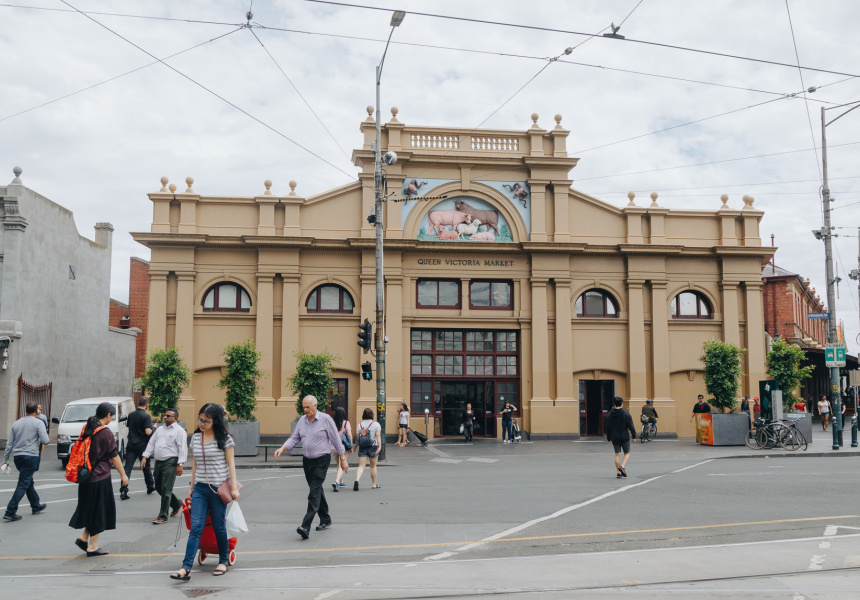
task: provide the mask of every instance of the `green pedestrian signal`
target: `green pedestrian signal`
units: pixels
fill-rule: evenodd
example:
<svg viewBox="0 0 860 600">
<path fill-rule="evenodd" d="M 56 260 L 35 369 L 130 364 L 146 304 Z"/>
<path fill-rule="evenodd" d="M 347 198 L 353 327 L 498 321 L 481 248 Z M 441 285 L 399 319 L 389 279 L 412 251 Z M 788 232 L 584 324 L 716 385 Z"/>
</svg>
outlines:
<svg viewBox="0 0 860 600">
<path fill-rule="evenodd" d="M 372 375 L 372 364 L 368 361 L 361 364 L 362 371 L 362 379 L 367 380 L 372 380 L 373 376 Z"/>
</svg>

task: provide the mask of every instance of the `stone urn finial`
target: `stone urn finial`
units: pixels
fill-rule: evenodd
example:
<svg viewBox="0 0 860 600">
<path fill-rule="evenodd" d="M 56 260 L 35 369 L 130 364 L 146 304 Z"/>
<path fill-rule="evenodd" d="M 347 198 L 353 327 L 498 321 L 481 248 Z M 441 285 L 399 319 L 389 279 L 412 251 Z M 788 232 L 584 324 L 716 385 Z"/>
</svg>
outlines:
<svg viewBox="0 0 860 600">
<path fill-rule="evenodd" d="M 650 194 L 651 201 L 652 199 L 652 204 L 649 206 L 653 208 L 655 207 L 659 207 L 658 203 L 657 202 L 658 195 L 655 191 Z"/>
<path fill-rule="evenodd" d="M 745 209 L 753 209 L 754 197 L 750 195 L 743 195 L 743 200 L 745 204 Z"/>
<path fill-rule="evenodd" d="M 297 196 L 295 189 L 297 185 L 297 183 L 294 179 L 289 182 L 289 186 L 291 190 L 289 194 L 291 196 Z"/>
<path fill-rule="evenodd" d="M 176 184 L 171 183 L 169 186 L 169 190 L 171 193 L 175 193 L 177 189 L 177 188 Z"/>
<path fill-rule="evenodd" d="M 268 179 L 264 181 L 264 185 L 266 189 L 266 190 L 263 195 L 272 195 L 271 190 L 272 185 L 272 181 Z"/>
<path fill-rule="evenodd" d="M 397 120 L 397 115 L 399 111 L 399 109 L 395 106 L 391 108 L 391 113 L 392 117 L 390 122 L 396 123 L 400 121 Z"/>
<path fill-rule="evenodd" d="M 729 198 L 727 194 L 723 194 L 720 198 L 722 202 L 722 206 L 719 208 L 724 209 L 728 209 L 729 207 L 727 203 L 728 199 Z"/>
<path fill-rule="evenodd" d="M 538 112 L 537 114 L 536 112 L 531 114 L 531 118 L 533 122 L 533 127 L 537 127 L 538 126 L 537 122 L 539 118 Z"/>
<path fill-rule="evenodd" d="M 185 191 L 184 193 L 190 194 L 194 194 L 195 193 L 193 189 L 192 188 L 194 181 L 193 177 L 188 176 L 185 181 L 188 187 Z"/>
<path fill-rule="evenodd" d="M 14 178 L 11 183 L 14 184 L 21 184 L 22 182 L 20 178 L 20 176 L 23 172 L 21 167 L 17 166 L 16 165 L 13 169 Z"/>
<path fill-rule="evenodd" d="M 167 176 L 163 176 L 160 180 L 162 186 L 159 192 L 164 193 L 168 192 L 167 186 L 169 182 L 169 178 Z"/>
<path fill-rule="evenodd" d="M 634 202 L 635 194 L 633 191 L 629 191 L 631 192 L 628 192 L 627 196 L 629 200 L 628 207 L 634 207 L 636 206 Z"/>
</svg>

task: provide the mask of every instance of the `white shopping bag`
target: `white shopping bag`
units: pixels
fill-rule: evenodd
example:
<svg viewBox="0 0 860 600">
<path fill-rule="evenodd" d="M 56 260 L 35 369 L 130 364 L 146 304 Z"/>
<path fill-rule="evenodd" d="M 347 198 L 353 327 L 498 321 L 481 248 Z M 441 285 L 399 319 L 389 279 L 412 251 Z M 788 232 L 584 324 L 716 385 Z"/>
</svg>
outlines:
<svg viewBox="0 0 860 600">
<path fill-rule="evenodd" d="M 247 533 L 249 530 L 241 510 L 237 501 L 233 501 L 228 510 L 226 517 L 226 524 L 228 531 L 238 535 L 238 534 Z"/>
</svg>

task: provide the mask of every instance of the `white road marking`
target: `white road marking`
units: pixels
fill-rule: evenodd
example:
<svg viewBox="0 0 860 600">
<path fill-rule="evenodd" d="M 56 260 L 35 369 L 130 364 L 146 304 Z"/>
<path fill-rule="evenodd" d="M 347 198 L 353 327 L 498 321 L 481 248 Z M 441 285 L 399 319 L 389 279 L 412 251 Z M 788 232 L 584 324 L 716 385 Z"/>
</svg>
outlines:
<svg viewBox="0 0 860 600">
<path fill-rule="evenodd" d="M 345 590 L 337 589 L 339 590 L 334 590 L 327 592 L 322 593 L 315 597 L 314 600 L 324 600 L 342 592 Z"/>
<path fill-rule="evenodd" d="M 466 460 L 472 462 L 487 463 L 491 463 L 498 462 L 498 459 L 493 459 L 483 458 L 471 457 L 473 458 L 469 458 Z"/>
<path fill-rule="evenodd" d="M 706 464 L 713 461 L 715 459 L 708 459 L 708 460 L 685 467 L 682 468 L 671 472 L 673 473 L 671 474 L 676 474 L 684 471 L 690 469 Z"/>
<path fill-rule="evenodd" d="M 435 458 L 430 460 L 432 461 L 430 462 L 438 462 L 450 464 L 456 464 L 464 461 L 460 460 L 447 458 Z"/>
<path fill-rule="evenodd" d="M 807 568 L 807 570 L 822 570 L 826 559 L 826 555 L 813 555 Z"/>
</svg>

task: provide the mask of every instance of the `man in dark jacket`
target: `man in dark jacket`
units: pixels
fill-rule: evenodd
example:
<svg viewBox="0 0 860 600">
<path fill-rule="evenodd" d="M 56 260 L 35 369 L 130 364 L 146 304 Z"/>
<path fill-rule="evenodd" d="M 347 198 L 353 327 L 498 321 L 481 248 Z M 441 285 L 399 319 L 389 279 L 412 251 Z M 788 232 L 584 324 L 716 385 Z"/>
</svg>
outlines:
<svg viewBox="0 0 860 600">
<path fill-rule="evenodd" d="M 146 411 L 150 399 L 146 396 L 141 396 L 137 402 L 138 408 L 129 415 L 127 420 L 128 430 L 128 444 L 126 448 L 126 456 L 124 468 L 126 473 L 130 475 L 137 460 L 142 458 L 153 431 L 153 424 L 150 416 Z M 154 481 L 150 466 L 146 461 L 141 461 L 144 478 L 148 494 L 152 494 L 155 489 Z M 129 500 L 128 487 L 120 487 L 120 500 Z"/>
<path fill-rule="evenodd" d="M 636 432 L 631 415 L 622 408 L 623 401 L 621 397 L 615 396 L 614 401 L 614 407 L 609 413 L 606 420 L 606 433 L 608 441 L 612 443 L 615 451 L 615 463 L 617 471 L 617 478 L 628 477 L 625 468 L 629 458 L 631 441 L 635 440 Z"/>
</svg>

